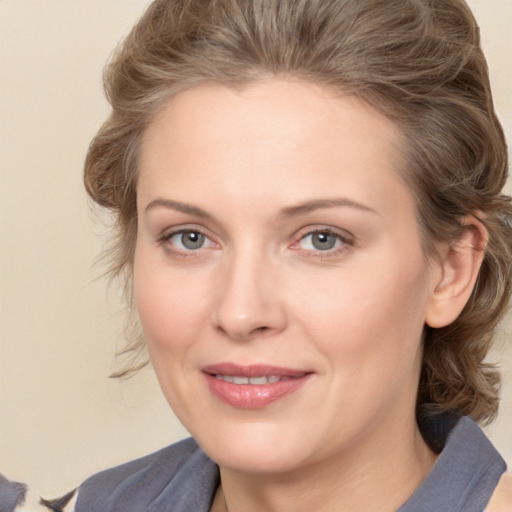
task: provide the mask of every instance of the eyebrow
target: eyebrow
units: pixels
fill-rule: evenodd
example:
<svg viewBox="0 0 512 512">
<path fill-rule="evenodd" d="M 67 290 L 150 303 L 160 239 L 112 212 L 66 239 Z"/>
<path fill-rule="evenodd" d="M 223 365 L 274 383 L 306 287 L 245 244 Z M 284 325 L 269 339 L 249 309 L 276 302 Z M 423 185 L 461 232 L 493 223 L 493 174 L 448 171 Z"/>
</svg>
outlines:
<svg viewBox="0 0 512 512">
<path fill-rule="evenodd" d="M 365 212 L 372 213 L 378 215 L 378 212 L 372 208 L 347 198 L 334 198 L 330 199 L 322 199 L 307 201 L 297 205 L 284 208 L 279 214 L 278 217 L 283 218 L 289 218 L 306 214 L 315 210 L 332 208 L 345 207 L 353 208 Z"/>
<path fill-rule="evenodd" d="M 378 212 L 372 208 L 347 198 L 333 198 L 329 199 L 322 199 L 312 200 L 292 206 L 283 208 L 278 214 L 278 218 L 289 218 L 303 215 L 316 210 L 343 207 L 347 207 L 378 215 Z M 145 212 L 158 207 L 162 207 L 175 210 L 187 214 L 202 218 L 213 218 L 210 214 L 201 208 L 185 203 L 173 200 L 161 198 L 157 198 L 146 205 Z"/>
<path fill-rule="evenodd" d="M 146 212 L 157 207 L 162 207 L 175 210 L 183 213 L 195 216 L 202 218 L 211 218 L 211 215 L 204 210 L 198 207 L 189 204 L 168 199 L 161 198 L 157 198 L 148 204 L 145 209 Z"/>
</svg>

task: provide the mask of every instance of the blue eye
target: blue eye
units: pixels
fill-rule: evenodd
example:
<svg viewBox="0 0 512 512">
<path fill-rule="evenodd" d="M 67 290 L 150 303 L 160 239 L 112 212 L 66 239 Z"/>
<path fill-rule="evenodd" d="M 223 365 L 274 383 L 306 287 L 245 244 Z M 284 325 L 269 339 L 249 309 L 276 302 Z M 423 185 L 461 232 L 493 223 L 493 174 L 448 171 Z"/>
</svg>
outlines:
<svg viewBox="0 0 512 512">
<path fill-rule="evenodd" d="M 328 251 L 336 248 L 340 246 L 345 242 L 341 236 L 328 231 L 318 231 L 307 234 L 300 240 L 300 248 L 313 251 Z"/>
<path fill-rule="evenodd" d="M 180 229 L 176 227 L 174 231 L 169 231 L 161 236 L 157 241 L 158 243 L 170 257 L 179 259 L 186 258 L 202 258 L 210 254 L 209 250 L 218 249 L 219 245 L 200 228 L 195 228 L 195 226 L 186 226 Z"/>
<path fill-rule="evenodd" d="M 185 231 L 180 231 L 171 235 L 169 238 L 170 243 L 179 250 L 190 251 L 197 250 L 203 248 L 209 240 L 205 235 L 197 231 L 191 230 L 183 230 Z"/>
</svg>

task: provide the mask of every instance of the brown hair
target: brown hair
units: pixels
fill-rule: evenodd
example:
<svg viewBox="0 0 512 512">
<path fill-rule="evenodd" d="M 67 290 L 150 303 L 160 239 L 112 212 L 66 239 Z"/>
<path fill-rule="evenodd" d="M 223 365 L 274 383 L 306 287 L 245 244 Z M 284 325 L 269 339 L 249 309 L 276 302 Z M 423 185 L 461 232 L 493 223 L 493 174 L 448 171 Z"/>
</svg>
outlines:
<svg viewBox="0 0 512 512">
<path fill-rule="evenodd" d="M 480 421 L 492 421 L 498 408 L 499 373 L 485 361 L 496 325 L 503 315 L 511 295 L 512 229 L 512 200 L 501 193 L 507 177 L 507 152 L 503 133 L 494 111 L 485 58 L 480 47 L 479 29 L 464 0 L 157 0 L 152 3 L 113 56 L 105 72 L 105 90 L 113 111 L 90 146 L 85 165 L 85 185 L 92 200 L 115 213 L 114 239 L 110 253 L 113 275 L 123 274 L 130 286 L 136 231 L 136 184 L 138 147 L 146 127 L 168 99 L 181 90 L 209 80 L 237 87 L 268 76 L 284 75 L 319 84 L 336 91 L 350 91 L 395 122 L 405 138 L 406 169 L 403 176 L 415 196 L 427 256 L 432 254 L 435 241 L 456 239 L 462 216 L 478 212 L 488 230 L 489 240 L 475 290 L 461 315 L 452 325 L 439 329 L 426 328 L 423 367 L 419 387 L 418 404 L 443 409 L 455 409 Z M 126 375 L 142 365 L 140 355 L 145 346 L 139 333 L 125 349 L 140 362 L 117 374 Z"/>
</svg>

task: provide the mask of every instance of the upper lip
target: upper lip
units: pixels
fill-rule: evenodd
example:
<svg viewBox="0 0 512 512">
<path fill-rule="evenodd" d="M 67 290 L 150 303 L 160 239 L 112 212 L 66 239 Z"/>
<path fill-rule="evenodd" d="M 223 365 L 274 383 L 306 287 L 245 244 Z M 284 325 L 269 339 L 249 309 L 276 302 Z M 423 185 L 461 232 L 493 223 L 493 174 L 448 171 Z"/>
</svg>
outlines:
<svg viewBox="0 0 512 512">
<path fill-rule="evenodd" d="M 216 364 L 208 365 L 202 368 L 202 372 L 214 375 L 224 375 L 250 377 L 269 376 L 269 375 L 282 377 L 286 376 L 293 377 L 300 377 L 311 372 L 306 370 L 289 368 L 265 364 L 258 364 L 242 365 L 231 362 L 224 362 Z"/>
</svg>

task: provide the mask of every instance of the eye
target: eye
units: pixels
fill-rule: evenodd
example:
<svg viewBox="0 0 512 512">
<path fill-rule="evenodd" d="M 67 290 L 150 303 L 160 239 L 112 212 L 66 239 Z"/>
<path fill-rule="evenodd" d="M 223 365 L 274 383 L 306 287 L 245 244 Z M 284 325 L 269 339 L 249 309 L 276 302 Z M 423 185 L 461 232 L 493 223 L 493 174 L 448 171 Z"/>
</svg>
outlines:
<svg viewBox="0 0 512 512">
<path fill-rule="evenodd" d="M 332 228 L 326 227 L 319 227 L 316 229 L 309 227 L 309 229 L 304 229 L 299 236 L 298 240 L 291 245 L 292 249 L 302 251 L 306 257 L 333 257 L 339 255 L 347 250 L 350 246 L 354 245 L 354 241 L 353 237 L 350 233 Z"/>
<path fill-rule="evenodd" d="M 196 250 L 202 248 L 207 240 L 205 235 L 197 231 L 188 230 L 179 232 L 170 237 L 170 242 L 178 248 L 184 250 Z"/>
<path fill-rule="evenodd" d="M 213 241 L 203 233 L 201 231 L 193 229 L 183 229 L 164 235 L 160 241 L 169 251 L 177 254 L 196 251 L 210 247 L 215 245 Z"/>
<path fill-rule="evenodd" d="M 331 250 L 340 246 L 343 242 L 340 236 L 331 232 L 327 231 L 317 231 L 306 235 L 301 239 L 300 244 L 302 249 L 318 251 L 326 251 Z"/>
</svg>

